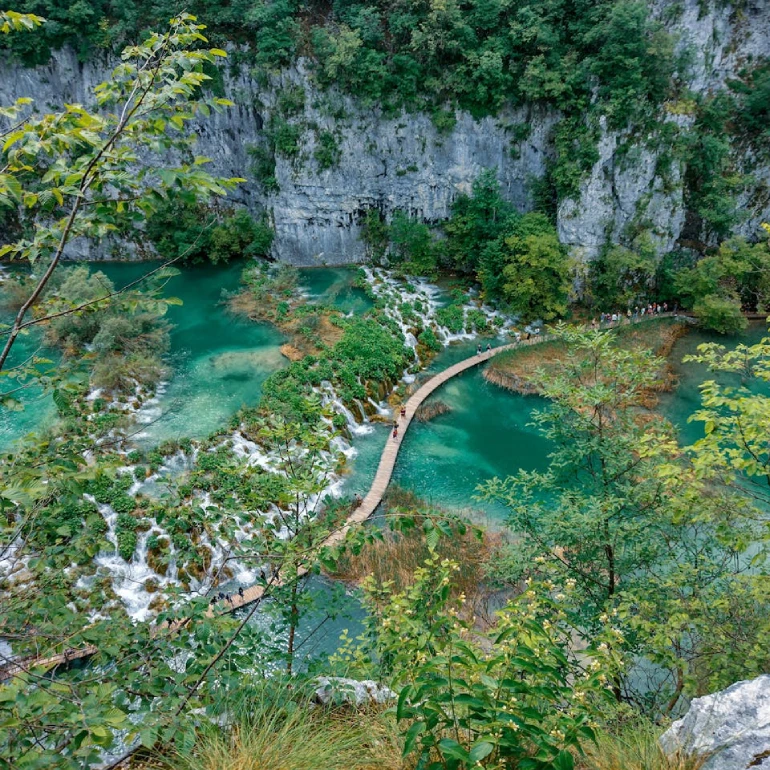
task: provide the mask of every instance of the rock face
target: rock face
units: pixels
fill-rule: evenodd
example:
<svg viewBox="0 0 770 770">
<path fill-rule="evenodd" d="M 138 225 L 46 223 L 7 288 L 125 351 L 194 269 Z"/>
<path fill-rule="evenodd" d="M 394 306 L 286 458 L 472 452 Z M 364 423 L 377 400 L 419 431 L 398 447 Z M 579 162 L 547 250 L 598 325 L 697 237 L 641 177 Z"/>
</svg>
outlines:
<svg viewBox="0 0 770 770">
<path fill-rule="evenodd" d="M 660 745 L 668 756 L 678 754 L 704 760 L 699 770 L 770 770 L 770 675 L 763 675 L 754 680 L 739 682 L 720 692 L 693 700 L 689 710 L 684 718 L 675 722 L 668 731 L 661 736 Z"/>
<path fill-rule="evenodd" d="M 458 110 L 453 129 L 441 133 L 427 114 L 385 115 L 350 98 L 315 86 L 311 67 L 302 62 L 265 82 L 253 76 L 246 65 L 223 68 L 224 91 L 236 105 L 199 125 L 197 153 L 212 158 L 211 171 L 224 176 L 242 176 L 248 179 L 231 197 L 256 212 L 267 212 L 275 227 L 274 256 L 297 265 L 351 263 L 365 258 L 365 247 L 360 239 L 362 220 L 367 210 L 375 208 L 388 218 L 398 209 L 431 223 L 445 218 L 456 195 L 467 190 L 482 168 L 495 168 L 504 193 L 521 212 L 533 208 L 532 182 L 544 176 L 548 159 L 553 156 L 552 130 L 560 115 L 540 108 L 526 107 L 479 120 Z M 613 133 L 601 125 L 598 159 L 574 200 L 562 200 L 556 217 L 560 238 L 578 255 L 590 260 L 608 240 L 627 243 L 640 229 L 648 231 L 660 253 L 675 247 L 686 222 L 683 172 L 679 160 L 667 166 L 659 162 L 662 143 L 657 131 L 646 137 Z M 721 0 L 653 0 L 651 8 L 691 54 L 692 65 L 682 76 L 695 93 L 708 93 L 720 88 L 748 62 L 770 54 L 770 0 L 746 0 L 739 13 Z M 42 109 L 52 109 L 64 102 L 87 102 L 91 88 L 109 75 L 110 61 L 79 62 L 70 50 L 56 52 L 47 65 L 31 69 L 8 65 L 0 68 L 0 105 L 30 94 Z M 292 90 L 302 92 L 305 98 L 285 120 L 297 134 L 298 153 L 275 153 L 274 177 L 279 190 L 266 189 L 255 173 L 254 151 L 272 154 L 267 129 L 283 97 Z M 750 168 L 754 181 L 739 200 L 745 215 L 737 233 L 756 238 L 759 223 L 770 217 L 770 169 L 761 165 Z M 335 158 L 328 168 L 320 168 L 315 152 L 322 137 L 334 137 Z M 75 256 L 132 256 L 116 244 L 89 251 L 84 247 L 72 249 Z M 686 129 L 693 118 L 672 109 L 664 119 Z"/>
<path fill-rule="evenodd" d="M 357 706 L 372 704 L 382 704 L 396 698 L 396 694 L 391 689 L 372 680 L 358 680 L 341 677 L 319 677 L 317 681 L 316 698 L 323 705 L 332 705 L 342 703 L 346 703 Z"/>
</svg>

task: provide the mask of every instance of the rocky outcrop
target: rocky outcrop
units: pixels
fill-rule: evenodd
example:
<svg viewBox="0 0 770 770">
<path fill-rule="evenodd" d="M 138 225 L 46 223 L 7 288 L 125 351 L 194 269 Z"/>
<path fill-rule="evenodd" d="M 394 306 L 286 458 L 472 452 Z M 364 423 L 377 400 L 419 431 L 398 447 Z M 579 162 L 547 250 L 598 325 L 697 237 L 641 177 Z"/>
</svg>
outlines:
<svg viewBox="0 0 770 770">
<path fill-rule="evenodd" d="M 363 215 L 374 207 L 386 217 L 401 209 L 430 223 L 447 217 L 454 197 L 467 190 L 482 168 L 495 168 L 505 195 L 523 212 L 533 207 L 532 181 L 541 178 L 553 153 L 552 131 L 559 114 L 531 106 L 478 120 L 458 110 L 452 129 L 441 133 L 426 114 L 385 115 L 379 109 L 363 107 L 352 98 L 315 86 L 311 67 L 302 62 L 264 82 L 243 66 L 227 65 L 223 70 L 223 88 L 236 105 L 200 124 L 197 152 L 214 160 L 211 169 L 222 176 L 244 176 L 248 181 L 231 195 L 236 202 L 269 214 L 276 228 L 275 257 L 298 265 L 350 263 L 363 260 L 366 250 L 360 238 Z M 681 163 L 660 164 L 662 141 L 656 132 L 643 136 L 616 134 L 601 125 L 597 160 L 575 199 L 562 201 L 557 214 L 559 236 L 578 255 L 590 260 L 608 240 L 626 242 L 641 230 L 648 232 L 661 253 L 675 246 L 687 220 Z M 690 52 L 691 66 L 681 75 L 696 93 L 718 90 L 748 62 L 770 54 L 770 0 L 748 0 L 739 8 L 714 0 L 654 0 L 650 8 L 678 37 L 679 48 Z M 40 108 L 51 109 L 64 102 L 87 102 L 92 88 L 109 75 L 109 61 L 78 62 L 73 52 L 57 51 L 47 65 L 31 69 L 8 65 L 0 69 L 0 104 L 31 94 Z M 279 189 L 266 189 L 256 176 L 253 148 L 271 154 L 266 130 L 282 96 L 293 89 L 304 93 L 303 105 L 285 119 L 298 134 L 299 153 L 275 154 L 274 176 Z M 738 233 L 755 238 L 760 221 L 770 218 L 770 170 L 747 156 L 754 182 L 739 199 L 745 215 Z M 335 158 L 328 168 L 320 168 L 315 151 L 321 136 L 333 137 Z M 671 108 L 664 119 L 686 129 L 692 119 L 686 110 Z M 121 245 L 100 249 L 103 256 L 125 255 Z M 84 249 L 73 249 L 77 256 L 97 256 Z"/>
<path fill-rule="evenodd" d="M 336 705 L 344 703 L 359 706 L 373 704 L 383 704 L 396 698 L 396 693 L 386 686 L 371 680 L 358 680 L 341 677 L 319 677 L 317 681 L 318 686 L 315 692 L 317 701 L 323 705 Z"/>
<path fill-rule="evenodd" d="M 675 722 L 659 740 L 662 748 L 668 756 L 682 756 L 703 762 L 699 770 L 770 770 L 770 675 L 764 675 L 753 680 L 739 682 L 720 692 L 693 700 L 685 717 Z"/>
</svg>

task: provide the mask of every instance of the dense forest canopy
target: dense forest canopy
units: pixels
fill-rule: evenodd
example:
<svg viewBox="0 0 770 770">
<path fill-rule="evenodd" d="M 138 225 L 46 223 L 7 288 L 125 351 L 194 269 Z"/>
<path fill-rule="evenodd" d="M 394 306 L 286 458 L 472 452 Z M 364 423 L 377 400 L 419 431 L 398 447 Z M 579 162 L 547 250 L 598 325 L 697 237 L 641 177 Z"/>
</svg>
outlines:
<svg viewBox="0 0 770 770">
<path fill-rule="evenodd" d="M 647 3 L 629 0 L 591 0 L 572 2 L 561 0 L 505 2 L 494 0 L 437 3 L 335 2 L 331 4 L 285 0 L 270 3 L 250 0 L 219 3 L 209 0 L 144 2 L 133 0 L 22 0 L 21 10 L 37 13 L 50 20 L 42 34 L 10 44 L 29 62 L 44 62 L 51 49 L 70 43 L 84 59 L 102 47 L 113 49 L 130 42 L 183 8 L 207 21 L 212 38 L 221 43 L 226 40 L 249 46 L 255 63 L 272 69 L 288 64 L 299 54 L 316 58 L 322 79 L 353 90 L 361 97 L 388 105 L 415 105 L 425 98 L 438 105 L 453 100 L 476 113 L 494 112 L 505 102 L 546 102 L 564 110 L 585 109 L 596 95 L 613 123 L 621 126 L 670 95 L 675 84 L 671 77 L 687 63 L 674 53 L 674 40 L 649 13 Z"/>
</svg>

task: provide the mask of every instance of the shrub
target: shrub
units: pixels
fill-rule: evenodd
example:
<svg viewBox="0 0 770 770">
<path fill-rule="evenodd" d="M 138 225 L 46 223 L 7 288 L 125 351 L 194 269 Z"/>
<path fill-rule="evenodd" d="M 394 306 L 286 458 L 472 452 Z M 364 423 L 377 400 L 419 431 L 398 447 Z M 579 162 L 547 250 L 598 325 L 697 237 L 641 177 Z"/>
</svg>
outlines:
<svg viewBox="0 0 770 770">
<path fill-rule="evenodd" d="M 462 305 L 454 303 L 437 310 L 435 316 L 437 323 L 447 328 L 451 333 L 456 334 L 463 332 L 465 323 L 464 312 Z"/>
<path fill-rule="evenodd" d="M 116 524 L 116 535 L 119 555 L 126 561 L 130 561 L 136 548 L 137 542 L 137 536 L 136 531 L 137 523 L 135 519 L 126 513 L 119 513 Z"/>
<path fill-rule="evenodd" d="M 438 353 L 442 348 L 441 344 L 432 328 L 426 327 L 420 334 L 417 341 L 430 350 Z"/>
</svg>

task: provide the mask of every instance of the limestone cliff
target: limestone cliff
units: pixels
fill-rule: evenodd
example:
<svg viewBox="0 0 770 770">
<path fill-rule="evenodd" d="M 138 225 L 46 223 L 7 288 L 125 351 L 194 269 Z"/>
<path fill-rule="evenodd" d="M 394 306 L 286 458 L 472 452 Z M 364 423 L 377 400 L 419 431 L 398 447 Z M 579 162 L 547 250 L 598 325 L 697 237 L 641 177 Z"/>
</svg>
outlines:
<svg viewBox="0 0 770 770">
<path fill-rule="evenodd" d="M 505 195 L 523 212 L 533 207 L 532 182 L 544 175 L 548 158 L 553 155 L 552 130 L 560 116 L 533 106 L 478 120 L 458 111 L 453 129 L 441 134 L 426 114 L 383 115 L 378 109 L 361 107 L 353 98 L 317 88 L 308 64 L 301 62 L 266 82 L 251 75 L 247 66 L 225 68 L 222 88 L 237 105 L 200 126 L 197 152 L 213 159 L 213 172 L 228 176 L 245 176 L 248 180 L 232 197 L 254 211 L 268 211 L 276 230 L 275 257 L 299 265 L 360 262 L 366 254 L 359 236 L 365 210 L 376 207 L 387 217 L 399 208 L 432 223 L 445 218 L 457 193 L 467 190 L 482 168 L 496 168 Z M 683 187 L 684 170 L 678 161 L 663 172 L 658 161 L 661 145 L 658 135 L 626 136 L 610 133 L 602 125 L 597 163 L 582 183 L 577 199 L 561 201 L 557 213 L 559 236 L 579 255 L 591 259 L 608 239 L 623 242 L 641 228 L 650 231 L 661 253 L 675 246 L 685 227 L 687 216 Z M 712 0 L 657 0 L 652 9 L 691 51 L 692 64 L 686 76 L 692 90 L 702 93 L 718 89 L 748 61 L 770 54 L 770 0 L 748 0 L 740 9 Z M 53 108 L 65 101 L 84 103 L 91 88 L 109 74 L 110 61 L 78 62 L 71 51 L 57 51 L 48 64 L 31 70 L 7 64 L 0 69 L 0 104 L 23 95 L 32 95 L 41 109 Z M 304 106 L 285 120 L 298 132 L 300 151 L 290 158 L 267 147 L 267 127 L 281 97 L 291 89 L 304 93 Z M 751 167 L 753 182 L 740 199 L 745 214 L 737 232 L 754 238 L 760 221 L 770 218 L 770 167 Z M 266 189 L 254 172 L 254 147 L 274 156 L 276 189 Z M 335 157 L 329 168 L 320 169 L 314 150 L 322 135 L 334 137 Z M 685 127 L 692 118 L 673 110 L 666 119 Z M 103 246 L 96 255 L 74 248 L 78 256 L 110 256 Z M 746 151 L 746 166 L 754 165 L 750 152 Z"/>
</svg>

